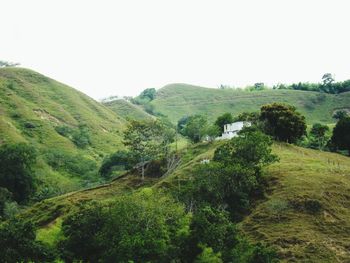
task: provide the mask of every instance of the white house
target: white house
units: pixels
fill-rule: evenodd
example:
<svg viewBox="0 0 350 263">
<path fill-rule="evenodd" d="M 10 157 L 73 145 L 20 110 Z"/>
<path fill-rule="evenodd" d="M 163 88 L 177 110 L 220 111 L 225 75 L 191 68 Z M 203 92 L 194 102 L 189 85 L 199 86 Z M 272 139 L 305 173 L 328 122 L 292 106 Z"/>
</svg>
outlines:
<svg viewBox="0 0 350 263">
<path fill-rule="evenodd" d="M 251 124 L 250 122 L 246 122 L 241 121 L 233 123 L 224 125 L 224 131 L 222 134 L 222 136 L 216 138 L 216 140 L 229 139 L 236 137 L 238 132 L 243 129 L 243 127 L 247 126 L 247 127 L 251 126 Z"/>
</svg>

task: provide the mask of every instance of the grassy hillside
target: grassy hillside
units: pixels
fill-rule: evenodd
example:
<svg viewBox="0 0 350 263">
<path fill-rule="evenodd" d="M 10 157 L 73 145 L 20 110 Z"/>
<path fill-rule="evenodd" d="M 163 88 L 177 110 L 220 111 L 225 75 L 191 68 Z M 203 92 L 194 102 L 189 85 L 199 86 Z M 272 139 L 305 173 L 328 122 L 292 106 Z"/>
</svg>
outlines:
<svg viewBox="0 0 350 263">
<path fill-rule="evenodd" d="M 109 102 L 103 103 L 104 105 L 116 113 L 120 116 L 126 119 L 142 120 L 153 119 L 154 117 L 146 112 L 140 107 L 129 102 L 123 99 L 118 99 Z"/>
<path fill-rule="evenodd" d="M 280 156 L 280 162 L 273 164 L 265 170 L 268 186 L 265 199 L 258 201 L 254 207 L 251 214 L 245 218 L 239 227 L 247 236 L 253 242 L 263 241 L 276 247 L 283 262 L 349 262 L 350 258 L 349 248 L 350 244 L 349 234 L 350 230 L 350 158 L 336 154 L 301 148 L 296 146 L 275 143 L 272 151 Z M 212 144 L 201 144 L 187 150 L 183 154 L 181 166 L 169 177 L 162 179 L 148 179 L 144 182 L 130 174 L 109 184 L 88 190 L 80 191 L 44 201 L 27 210 L 22 216 L 32 219 L 40 226 L 38 233 L 38 239 L 48 243 L 56 243 L 52 236 L 60 237 L 60 224 L 67 213 L 74 210 L 81 203 L 90 200 L 108 200 L 126 192 L 134 191 L 145 186 L 152 186 L 157 188 L 170 189 L 181 186 L 183 180 L 188 180 L 194 166 L 199 165 L 201 160 L 212 156 L 216 146 L 223 142 Z"/>
<path fill-rule="evenodd" d="M 48 165 L 46 157 L 51 155 L 54 160 L 57 153 L 73 162 L 77 156 L 88 163 L 96 166 L 105 155 L 114 151 L 121 146 L 121 134 L 126 122 L 125 120 L 104 106 L 78 91 L 63 84 L 28 69 L 16 68 L 0 68 L 0 143 L 28 142 L 38 148 L 39 158 L 35 170 L 38 180 L 44 185 L 54 185 L 60 192 L 71 191 L 78 187 L 83 178 L 73 177 L 69 171 L 55 170 Z M 59 127 L 63 127 L 72 131 L 78 131 L 81 125 L 87 128 L 91 143 L 86 147 L 77 147 L 69 136 L 62 136 L 55 130 Z"/>
<path fill-rule="evenodd" d="M 168 116 L 172 122 L 176 122 L 182 117 L 186 115 L 197 114 L 206 114 L 212 122 L 216 117 L 226 112 L 230 112 L 235 115 L 245 111 L 257 111 L 263 104 L 275 102 L 281 102 L 290 104 L 295 106 L 301 113 L 305 115 L 309 124 L 317 122 L 328 123 L 333 123 L 332 115 L 335 110 L 344 108 L 348 109 L 350 106 L 350 93 L 343 93 L 336 95 L 314 92 L 290 90 L 272 90 L 256 91 L 252 92 L 227 89 L 227 90 L 206 88 L 184 84 L 170 84 L 157 91 L 157 95 L 155 100 L 151 102 L 154 105 L 155 111 Z"/>
</svg>

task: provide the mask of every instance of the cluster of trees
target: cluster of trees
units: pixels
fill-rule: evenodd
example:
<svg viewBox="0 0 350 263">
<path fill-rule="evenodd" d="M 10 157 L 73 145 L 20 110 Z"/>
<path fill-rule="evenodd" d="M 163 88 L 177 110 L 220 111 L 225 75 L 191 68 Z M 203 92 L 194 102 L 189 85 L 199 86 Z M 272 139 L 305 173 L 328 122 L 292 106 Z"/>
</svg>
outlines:
<svg viewBox="0 0 350 263">
<path fill-rule="evenodd" d="M 64 219 L 62 226 L 62 237 L 58 244 L 55 252 L 57 257 L 69 262 L 75 261 L 94 262 L 100 261 L 107 262 L 117 261 L 122 262 L 171 262 L 276 262 L 276 254 L 274 250 L 261 244 L 251 244 L 241 236 L 235 225 L 250 208 L 252 200 L 260 196 L 264 190 L 264 180 L 262 174 L 263 167 L 277 160 L 276 156 L 271 153 L 271 139 L 260 131 L 251 129 L 242 132 L 239 137 L 227 142 L 216 150 L 213 161 L 206 165 L 200 165 L 193 171 L 192 178 L 176 189 L 171 189 L 171 193 L 153 189 L 145 188 L 138 192 L 121 196 L 112 201 L 103 203 L 97 202 L 82 204 L 79 210 L 72 213 Z M 135 129 L 125 134 L 127 138 L 135 137 Z M 127 155 L 120 154 L 120 159 L 116 158 L 119 163 L 122 158 L 128 159 Z M 133 123 L 130 127 L 136 128 L 141 123 Z"/>
<path fill-rule="evenodd" d="M 296 83 L 289 85 L 280 84 L 273 87 L 275 89 L 288 89 L 297 90 L 312 91 L 328 93 L 333 94 L 337 94 L 345 92 L 350 91 L 350 80 L 348 80 L 341 82 L 335 82 L 335 81 L 331 73 L 325 73 L 322 78 L 322 83 L 301 83 L 303 82 Z"/>
</svg>

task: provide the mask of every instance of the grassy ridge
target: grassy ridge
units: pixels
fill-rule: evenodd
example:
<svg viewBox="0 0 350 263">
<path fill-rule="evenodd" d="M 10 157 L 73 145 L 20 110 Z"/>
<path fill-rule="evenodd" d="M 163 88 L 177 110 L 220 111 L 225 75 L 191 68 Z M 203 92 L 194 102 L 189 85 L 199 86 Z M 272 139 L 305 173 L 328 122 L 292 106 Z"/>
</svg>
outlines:
<svg viewBox="0 0 350 263">
<path fill-rule="evenodd" d="M 121 135 L 126 123 L 124 119 L 113 112 L 109 109 L 80 92 L 63 84 L 28 69 L 16 68 L 1 68 L 0 73 L 0 143 L 28 142 L 34 145 L 39 151 L 40 155 L 36 170 L 39 180 L 48 185 L 53 184 L 65 191 L 70 191 L 78 187 L 79 178 L 72 178 L 70 174 L 54 171 L 45 163 L 42 157 L 48 150 L 58 150 L 71 155 L 80 155 L 99 163 L 104 155 L 112 152 L 121 147 Z M 64 125 L 76 130 L 80 124 L 86 125 L 89 129 L 91 144 L 83 149 L 79 148 L 69 139 L 57 133 L 55 127 Z"/>
<path fill-rule="evenodd" d="M 293 105 L 305 116 L 309 125 L 316 122 L 329 123 L 333 123 L 332 115 L 335 110 L 350 107 L 350 92 L 337 95 L 314 92 L 291 90 L 268 90 L 251 92 L 227 89 L 226 90 L 205 88 L 201 87 L 184 84 L 170 84 L 157 91 L 156 99 L 152 102 L 156 111 L 168 116 L 172 122 L 176 122 L 183 116 L 194 114 L 205 114 L 212 122 L 218 116 L 226 112 L 230 112 L 235 115 L 245 111 L 257 111 L 264 104 L 275 102 L 281 102 Z"/>
<path fill-rule="evenodd" d="M 103 103 L 104 105 L 116 113 L 120 116 L 126 119 L 143 120 L 155 119 L 153 118 L 155 117 L 151 115 L 146 112 L 140 107 L 129 102 L 123 99 L 118 99 L 112 101 Z"/>
</svg>

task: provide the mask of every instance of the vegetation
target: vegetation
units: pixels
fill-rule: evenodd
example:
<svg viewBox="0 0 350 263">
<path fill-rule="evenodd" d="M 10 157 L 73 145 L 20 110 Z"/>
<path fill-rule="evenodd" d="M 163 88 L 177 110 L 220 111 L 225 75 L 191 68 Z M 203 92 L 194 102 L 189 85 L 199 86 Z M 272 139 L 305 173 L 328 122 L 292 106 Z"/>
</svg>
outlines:
<svg viewBox="0 0 350 263">
<path fill-rule="evenodd" d="M 182 130 L 181 130 L 183 135 L 189 138 L 192 142 L 196 143 L 200 142 L 205 135 L 208 127 L 208 123 L 206 118 L 204 116 L 200 115 L 192 115 L 194 116 L 189 116 L 186 121 L 186 123 Z"/>
<path fill-rule="evenodd" d="M 20 144 L 12 145 L 5 144 L 0 147 L 0 187 L 8 190 L 15 201 L 19 202 L 23 202 L 27 200 L 34 190 L 34 178 L 33 174 L 32 167 L 36 159 L 36 153 L 34 148 L 27 145 L 28 144 L 21 143 Z"/>
<path fill-rule="evenodd" d="M 332 144 L 336 147 L 341 150 L 347 150 L 350 157 L 350 117 L 346 117 L 341 119 L 340 119 L 334 128 L 332 138 Z"/>
<path fill-rule="evenodd" d="M 182 116 L 199 114 L 207 116 L 209 122 L 214 122 L 216 118 L 226 112 L 230 112 L 234 117 L 243 112 L 254 112 L 259 111 L 262 105 L 269 104 L 276 102 L 289 104 L 295 106 L 297 111 L 306 117 L 307 123 L 311 125 L 317 122 L 324 124 L 335 123 L 335 121 L 332 117 L 335 111 L 348 109 L 350 104 L 350 93 L 344 92 L 337 95 L 321 92 L 312 92 L 300 90 L 282 89 L 266 89 L 261 91 L 249 92 L 237 89 L 222 89 L 206 88 L 184 84 L 170 84 L 158 90 L 156 98 L 150 102 L 154 107 L 155 111 L 167 116 L 175 124 Z"/>
<path fill-rule="evenodd" d="M 305 117 L 296 111 L 295 107 L 288 105 L 275 103 L 271 104 L 265 105 L 261 108 L 260 120 L 264 123 L 264 131 L 278 140 L 293 143 L 306 134 L 306 126 Z"/>
<path fill-rule="evenodd" d="M 233 122 L 233 117 L 231 113 L 224 113 L 223 115 L 219 116 L 215 122 L 215 126 L 216 125 L 220 128 L 221 134 L 224 130 L 224 125 L 229 124 Z"/>
</svg>

